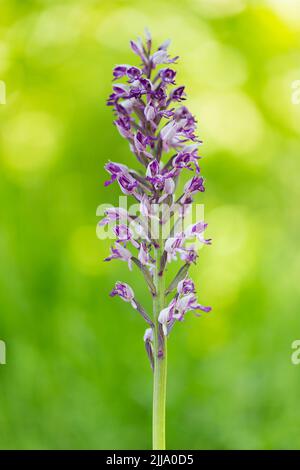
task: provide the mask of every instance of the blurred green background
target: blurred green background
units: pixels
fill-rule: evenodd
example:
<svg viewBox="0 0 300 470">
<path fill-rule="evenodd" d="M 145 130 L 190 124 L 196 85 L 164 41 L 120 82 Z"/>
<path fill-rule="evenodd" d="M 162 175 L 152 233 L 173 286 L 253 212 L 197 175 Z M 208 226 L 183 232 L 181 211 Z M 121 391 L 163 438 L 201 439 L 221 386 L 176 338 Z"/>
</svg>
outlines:
<svg viewBox="0 0 300 470">
<path fill-rule="evenodd" d="M 151 30 L 156 46 L 166 38 L 172 38 L 171 55 L 179 55 L 177 83 L 187 85 L 188 105 L 197 117 L 204 142 L 202 168 L 206 179 L 205 216 L 214 245 L 201 250 L 199 264 L 193 272 L 201 302 L 213 306 L 213 312 L 198 319 L 191 315 L 175 329 L 170 339 L 167 422 L 167 444 L 171 449 L 250 449 L 299 448 L 300 410 L 299 406 L 300 366 L 291 365 L 292 341 L 300 338 L 300 261 L 299 242 L 300 106 L 291 104 L 292 82 L 300 79 L 300 1 L 192 0 L 98 1 L 88 0 L 0 0 L 0 77 L 7 85 L 7 104 L 0 106 L 0 187 L 1 209 L 0 234 L 0 338 L 7 344 L 7 364 L 0 366 L 0 447 L 8 449 L 91 448 L 116 449 L 151 448 L 151 372 L 143 349 L 144 322 L 123 301 L 107 297 L 116 279 L 129 282 L 150 311 L 151 302 L 138 272 L 128 273 L 124 262 L 102 263 L 110 245 L 95 238 L 97 204 L 118 202 L 117 186 L 104 189 L 104 162 L 110 159 L 131 164 L 132 158 L 127 145 L 112 124 L 112 113 L 104 104 L 111 87 L 111 68 L 118 63 L 139 63 L 128 47 L 129 40 L 143 33 L 145 25 Z"/>
</svg>

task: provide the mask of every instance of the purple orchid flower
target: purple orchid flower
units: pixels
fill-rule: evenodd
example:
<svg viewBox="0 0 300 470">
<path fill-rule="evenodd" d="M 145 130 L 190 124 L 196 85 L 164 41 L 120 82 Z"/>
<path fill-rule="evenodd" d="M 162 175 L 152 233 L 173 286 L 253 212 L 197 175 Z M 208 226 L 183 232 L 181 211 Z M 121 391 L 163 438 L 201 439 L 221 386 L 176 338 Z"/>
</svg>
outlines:
<svg viewBox="0 0 300 470">
<path fill-rule="evenodd" d="M 144 194 L 141 199 L 140 206 L 140 212 L 143 217 L 148 218 L 154 215 L 153 208 L 153 207 L 147 195 L 145 194 Z"/>
<path fill-rule="evenodd" d="M 180 145 L 180 138 L 181 134 L 180 132 L 185 122 L 184 120 L 178 121 L 177 123 L 174 119 L 174 121 L 171 121 L 163 127 L 160 134 L 163 145 L 164 150 L 167 152 L 171 147 L 176 148 Z"/>
<path fill-rule="evenodd" d="M 195 246 L 190 246 L 190 247 L 182 249 L 179 251 L 181 260 L 185 261 L 187 264 L 196 263 L 198 256 L 198 255 L 194 247 Z"/>
<path fill-rule="evenodd" d="M 104 185 L 107 186 L 111 184 L 117 180 L 119 184 L 121 190 L 124 194 L 129 195 L 133 195 L 137 198 L 138 194 L 136 190 L 138 186 L 137 180 L 130 174 L 128 169 L 126 165 L 110 162 L 105 165 L 105 169 L 111 174 L 111 180 L 105 181 Z"/>
<path fill-rule="evenodd" d="M 167 261 L 170 262 L 177 259 L 176 257 L 176 253 L 180 251 L 182 248 L 184 241 L 185 238 L 184 233 L 177 233 L 176 236 L 168 238 L 165 243 L 164 249 L 167 254 Z"/>
<path fill-rule="evenodd" d="M 157 160 L 152 160 L 149 164 L 146 171 L 146 176 L 148 180 L 152 183 L 155 190 L 159 191 L 163 191 L 164 194 L 159 198 L 158 203 L 162 202 L 166 197 L 174 192 L 175 188 L 175 184 L 172 178 L 169 177 L 169 174 L 162 174 L 160 171 L 160 166 Z"/>
<path fill-rule="evenodd" d="M 205 190 L 204 185 L 204 181 L 202 177 L 195 176 L 186 183 L 184 187 L 184 194 L 181 201 L 183 204 L 186 203 L 191 200 L 191 196 L 198 192 L 204 192 Z"/>
<path fill-rule="evenodd" d="M 160 169 L 159 162 L 155 159 L 148 164 L 148 166 L 146 172 L 146 176 L 150 178 L 155 178 L 159 173 Z"/>
<path fill-rule="evenodd" d="M 118 79 L 121 78 L 126 75 L 128 67 L 128 65 L 117 65 L 113 70 L 113 75 L 114 79 Z"/>
<path fill-rule="evenodd" d="M 171 59 L 168 54 L 166 48 L 160 48 L 158 51 L 153 54 L 151 59 L 154 66 L 161 64 L 175 63 L 178 58 L 178 56 L 175 57 Z"/>
<path fill-rule="evenodd" d="M 181 294 L 186 295 L 190 293 L 195 293 L 195 286 L 193 282 L 190 278 L 186 278 L 184 279 L 178 283 L 177 290 L 178 294 Z"/>
<path fill-rule="evenodd" d="M 111 179 L 105 182 L 104 185 L 107 186 L 113 183 L 118 177 L 119 176 L 124 173 L 127 173 L 128 171 L 127 167 L 124 165 L 112 162 L 110 162 L 106 164 L 104 168 L 111 174 Z"/>
<path fill-rule="evenodd" d="M 133 137 L 133 135 L 131 129 L 131 122 L 129 117 L 125 115 L 126 116 L 122 116 L 122 114 L 118 119 L 114 121 L 114 123 L 122 137 L 123 137 L 126 139 L 132 139 Z"/>
<path fill-rule="evenodd" d="M 159 315 L 158 320 L 162 325 L 163 331 L 166 336 L 168 333 L 168 326 L 174 322 L 174 320 L 182 321 L 186 313 L 190 311 L 200 310 L 207 313 L 211 311 L 211 307 L 200 305 L 197 300 L 195 293 L 194 284 L 189 279 L 185 286 L 182 284 L 178 286 L 178 293 L 168 306 L 161 311 Z"/>
<path fill-rule="evenodd" d="M 153 339 L 154 341 L 153 329 L 151 328 L 147 328 L 144 335 L 144 340 L 146 351 L 147 354 L 149 359 L 152 370 L 154 371 L 154 366 L 153 347 Z"/>
<path fill-rule="evenodd" d="M 142 73 L 142 72 L 138 67 L 132 66 L 133 67 L 129 67 L 126 72 L 130 82 L 134 82 L 134 81 L 139 79 L 141 77 Z"/>
<path fill-rule="evenodd" d="M 163 331 L 165 336 L 167 335 L 167 324 L 173 320 L 176 309 L 177 300 L 173 299 L 168 306 L 162 310 L 161 311 L 158 317 L 159 324 L 160 323 L 161 323 L 163 327 Z"/>
<path fill-rule="evenodd" d="M 115 287 L 111 292 L 110 295 L 111 297 L 118 296 L 124 300 L 124 301 L 129 302 L 133 304 L 134 308 L 136 308 L 134 301 L 134 293 L 132 289 L 128 284 L 120 282 L 116 282 Z"/>
<path fill-rule="evenodd" d="M 151 257 L 149 253 L 149 248 L 148 250 L 147 245 L 144 241 L 140 244 L 138 258 L 142 265 L 153 265 L 153 262 Z"/>
<path fill-rule="evenodd" d="M 139 244 L 133 237 L 133 235 L 129 227 L 123 224 L 119 224 L 121 225 L 118 225 L 113 229 L 117 237 L 117 242 L 120 243 L 124 243 L 125 247 L 127 242 L 131 242 L 134 247 L 139 248 Z"/>
<path fill-rule="evenodd" d="M 181 169 L 185 168 L 191 171 L 192 171 L 192 163 L 195 165 L 196 173 L 200 173 L 200 168 L 198 163 L 198 159 L 200 158 L 197 154 L 198 149 L 197 148 L 193 148 L 193 146 L 186 146 L 176 155 L 172 162 L 173 167 L 177 169 Z"/>
<path fill-rule="evenodd" d="M 196 309 L 197 304 L 197 300 L 195 295 L 193 294 L 195 293 L 190 293 L 188 294 L 183 296 L 178 299 L 176 303 L 176 313 L 174 313 L 173 318 L 178 319 L 176 320 L 182 321 L 184 317 L 184 316 L 188 311 Z"/>
<path fill-rule="evenodd" d="M 187 237 L 191 237 L 196 236 L 203 233 L 207 226 L 207 223 L 203 222 L 205 221 L 201 221 L 187 227 L 187 228 L 185 231 L 185 236 Z"/>
<path fill-rule="evenodd" d="M 172 91 L 170 95 L 170 100 L 173 101 L 179 101 L 177 102 L 184 100 L 185 94 L 185 88 L 184 86 L 180 86 L 173 90 Z"/>
<path fill-rule="evenodd" d="M 138 186 L 138 182 L 128 173 L 123 173 L 117 178 L 120 188 L 123 193 L 127 195 L 131 195 L 135 194 L 136 196 L 136 191 L 135 191 Z"/>
<path fill-rule="evenodd" d="M 134 53 L 138 55 L 142 60 L 144 63 L 148 61 L 147 60 L 144 50 L 143 45 L 141 38 L 140 38 L 136 41 L 130 41 L 130 45 Z"/>
<path fill-rule="evenodd" d="M 160 71 L 159 75 L 161 79 L 164 83 L 175 84 L 175 82 L 174 80 L 177 72 L 169 68 L 165 68 Z"/>
<path fill-rule="evenodd" d="M 144 115 L 147 121 L 153 122 L 156 117 L 157 114 L 155 108 L 150 101 L 145 107 L 144 111 Z"/>
<path fill-rule="evenodd" d="M 129 270 L 132 270 L 132 256 L 131 252 L 120 244 L 116 242 L 115 247 L 111 247 L 111 255 L 103 260 L 106 261 L 110 261 L 113 259 L 119 259 L 128 263 Z"/>
<path fill-rule="evenodd" d="M 112 222 L 118 221 L 122 221 L 124 223 L 128 223 L 130 218 L 128 212 L 124 208 L 118 207 L 113 207 L 105 210 L 105 217 L 99 222 L 99 226 L 103 226 L 107 225 Z"/>
<path fill-rule="evenodd" d="M 211 244 L 211 239 L 206 239 L 203 237 L 203 233 L 205 230 L 207 226 L 207 224 L 202 221 L 195 223 L 189 226 L 188 226 L 184 233 L 186 238 L 191 238 L 196 237 L 198 241 L 199 241 L 205 244 Z"/>
</svg>

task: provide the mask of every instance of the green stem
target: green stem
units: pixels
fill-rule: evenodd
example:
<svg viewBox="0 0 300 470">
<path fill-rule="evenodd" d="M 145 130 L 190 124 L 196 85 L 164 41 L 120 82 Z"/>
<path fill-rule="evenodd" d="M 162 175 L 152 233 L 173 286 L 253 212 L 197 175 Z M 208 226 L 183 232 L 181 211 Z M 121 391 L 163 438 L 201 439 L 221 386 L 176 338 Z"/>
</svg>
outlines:
<svg viewBox="0 0 300 470">
<path fill-rule="evenodd" d="M 166 448 L 165 443 L 165 417 L 166 395 L 167 365 L 167 346 L 166 338 L 162 333 L 161 327 L 158 321 L 159 312 L 164 308 L 164 296 L 165 284 L 163 275 L 159 275 L 160 261 L 162 253 L 161 248 L 156 251 L 156 262 L 157 264 L 154 277 L 154 281 L 156 289 L 156 295 L 153 302 L 154 312 L 154 321 L 155 325 L 154 338 L 154 371 L 153 394 L 153 450 L 163 450 Z M 160 351 L 163 351 L 163 356 L 161 356 Z M 162 240 L 160 240 L 160 246 L 162 246 Z"/>
</svg>

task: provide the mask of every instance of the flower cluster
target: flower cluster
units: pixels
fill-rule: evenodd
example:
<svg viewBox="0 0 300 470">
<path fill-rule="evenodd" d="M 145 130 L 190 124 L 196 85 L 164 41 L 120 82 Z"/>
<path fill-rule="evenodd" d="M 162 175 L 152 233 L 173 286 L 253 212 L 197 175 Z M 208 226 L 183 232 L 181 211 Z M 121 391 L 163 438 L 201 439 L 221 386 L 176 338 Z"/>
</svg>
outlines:
<svg viewBox="0 0 300 470">
<path fill-rule="evenodd" d="M 150 326 L 146 331 L 144 338 L 147 351 L 153 367 L 152 345 L 155 328 L 159 327 L 166 337 L 176 321 L 182 321 L 188 311 L 209 311 L 211 307 L 205 307 L 197 303 L 194 284 L 187 274 L 191 263 L 196 263 L 197 253 L 195 245 L 187 244 L 188 240 L 194 240 L 208 245 L 211 241 L 203 237 L 206 225 L 202 220 L 178 231 L 176 220 L 182 221 L 192 205 L 195 195 L 204 191 L 204 180 L 200 172 L 198 148 L 201 143 L 196 134 L 196 119 L 182 103 L 185 99 L 185 87 L 176 85 L 176 72 L 172 67 L 179 57 L 171 57 L 168 52 L 169 41 L 165 42 L 153 53 L 151 35 L 146 31 L 146 40 L 131 41 L 131 48 L 140 60 L 140 66 L 118 65 L 113 69 L 113 90 L 106 103 L 113 108 L 115 118 L 114 123 L 121 136 L 127 140 L 131 151 L 136 157 L 141 166 L 141 170 L 137 171 L 124 164 L 109 161 L 104 167 L 110 176 L 105 185 L 118 184 L 123 193 L 134 198 L 140 206 L 139 216 L 133 216 L 120 207 L 107 209 L 101 225 L 114 224 L 115 243 L 106 261 L 117 259 L 125 261 L 131 270 L 133 262 L 142 272 L 154 298 L 158 295 L 155 280 L 155 272 L 162 277 L 168 264 L 179 256 L 184 263 L 177 275 L 166 290 L 166 296 L 176 289 L 176 294 L 167 307 L 160 310 L 156 324 L 136 300 L 133 291 L 127 284 L 118 282 L 110 295 L 119 296 L 139 311 Z M 174 197 L 181 172 L 192 173 L 179 197 Z M 165 240 L 161 235 L 162 226 L 172 221 L 172 228 Z M 157 221 L 156 230 L 150 228 L 153 221 Z"/>
<path fill-rule="evenodd" d="M 208 313 L 211 309 L 210 307 L 206 307 L 199 304 L 195 295 L 195 287 L 193 282 L 190 278 L 186 277 L 178 283 L 177 288 L 177 292 L 175 296 L 168 306 L 161 311 L 159 315 L 158 320 L 163 326 L 163 330 L 165 335 L 169 333 L 176 320 L 181 321 L 183 320 L 185 315 L 188 311 L 195 310 L 201 310 Z"/>
</svg>

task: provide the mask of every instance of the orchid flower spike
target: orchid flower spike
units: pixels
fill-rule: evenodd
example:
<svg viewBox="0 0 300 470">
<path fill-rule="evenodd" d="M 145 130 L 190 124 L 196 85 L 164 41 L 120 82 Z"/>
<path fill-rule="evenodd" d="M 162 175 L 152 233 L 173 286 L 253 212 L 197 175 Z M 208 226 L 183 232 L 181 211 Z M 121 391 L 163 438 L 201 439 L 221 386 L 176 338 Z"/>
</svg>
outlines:
<svg viewBox="0 0 300 470">
<path fill-rule="evenodd" d="M 150 33 L 146 29 L 146 38 L 131 41 L 130 45 L 138 64 L 119 64 L 114 67 L 112 91 L 106 103 L 113 109 L 115 128 L 128 143 L 130 151 L 136 159 L 134 169 L 127 164 L 111 161 L 104 165 L 109 177 L 104 186 L 116 189 L 118 185 L 127 200 L 131 199 L 139 207 L 139 214 L 133 216 L 131 211 L 120 207 L 108 208 L 99 224 L 100 229 L 112 224 L 115 242 L 106 261 L 117 260 L 125 261 L 130 269 L 137 268 L 145 281 L 153 300 L 153 315 L 148 315 L 142 305 L 137 301 L 133 290 L 127 283 L 117 282 L 111 293 L 112 298 L 118 296 L 139 312 L 147 324 L 144 340 L 146 350 L 154 375 L 154 394 L 162 393 L 166 378 L 166 341 L 175 324 L 183 321 L 189 311 L 209 312 L 211 308 L 198 303 L 195 285 L 189 274 L 190 266 L 199 260 L 194 241 L 206 246 L 212 241 L 203 237 L 207 226 L 203 220 L 186 222 L 196 198 L 205 191 L 205 183 L 199 163 L 200 157 L 198 150 L 202 142 L 197 135 L 196 119 L 182 102 L 186 99 L 185 86 L 176 84 L 177 76 L 174 65 L 179 57 L 168 54 L 170 41 L 165 41 L 155 51 Z M 160 403 L 161 396 L 154 396 L 154 449 L 164 448 L 164 430 L 158 429 L 163 421 L 163 407 Z M 179 261 L 182 266 L 166 289 L 165 284 L 169 263 Z M 183 186 L 183 192 L 176 195 L 182 174 L 191 176 Z M 165 300 L 171 293 L 174 297 L 169 301 Z M 157 385 L 156 380 L 164 380 L 163 384 Z M 179 231 L 178 222 L 182 225 Z"/>
</svg>

